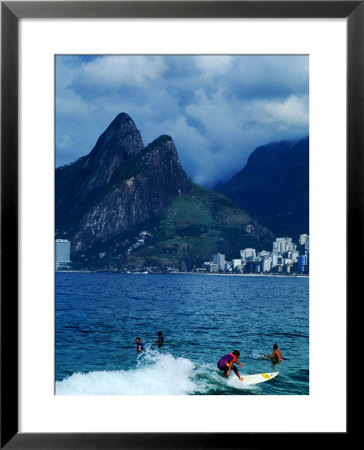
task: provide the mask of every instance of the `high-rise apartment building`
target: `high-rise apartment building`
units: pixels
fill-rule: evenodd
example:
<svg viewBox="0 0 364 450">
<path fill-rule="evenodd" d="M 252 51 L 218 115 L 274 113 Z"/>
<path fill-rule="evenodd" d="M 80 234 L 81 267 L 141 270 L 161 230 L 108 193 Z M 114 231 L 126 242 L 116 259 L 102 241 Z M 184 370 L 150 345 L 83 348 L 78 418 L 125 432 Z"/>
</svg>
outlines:
<svg viewBox="0 0 364 450">
<path fill-rule="evenodd" d="M 243 261 L 247 261 L 254 260 L 256 257 L 256 250 L 252 248 L 247 248 L 245 249 L 240 251 L 241 258 Z"/>
<path fill-rule="evenodd" d="M 225 266 L 226 262 L 225 259 L 225 255 L 219 253 L 215 255 L 213 255 L 213 263 L 218 265 L 218 269 L 223 271 L 225 270 Z"/>
<path fill-rule="evenodd" d="M 307 255 L 300 255 L 298 259 L 298 268 L 299 272 L 303 273 L 303 272 L 307 271 L 308 265 L 308 260 Z"/>
<path fill-rule="evenodd" d="M 276 240 L 273 244 L 273 250 L 277 250 L 277 252 L 282 254 L 287 252 L 288 251 L 293 251 L 297 248 L 296 247 L 294 243 L 293 245 L 292 238 L 286 237 L 282 237 L 284 238 L 276 238 Z"/>
<path fill-rule="evenodd" d="M 299 241 L 300 245 L 304 245 L 305 247 L 305 249 L 309 249 L 309 236 L 307 234 L 303 234 L 299 236 Z"/>
<path fill-rule="evenodd" d="M 55 259 L 56 269 L 63 269 L 68 268 L 71 262 L 70 257 L 70 246 L 71 242 L 67 240 L 63 239 L 57 239 L 55 242 Z"/>
</svg>

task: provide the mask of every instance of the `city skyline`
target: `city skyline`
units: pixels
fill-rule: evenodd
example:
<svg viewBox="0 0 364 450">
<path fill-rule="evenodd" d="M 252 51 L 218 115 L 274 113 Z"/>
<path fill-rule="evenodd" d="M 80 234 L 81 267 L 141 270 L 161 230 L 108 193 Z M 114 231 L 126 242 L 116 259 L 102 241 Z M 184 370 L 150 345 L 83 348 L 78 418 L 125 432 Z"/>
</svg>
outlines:
<svg viewBox="0 0 364 450">
<path fill-rule="evenodd" d="M 272 251 L 263 250 L 258 252 L 253 248 L 247 248 L 240 251 L 240 258 L 232 258 L 230 262 L 225 260 L 225 255 L 220 253 L 213 255 L 212 261 L 203 263 L 203 268 L 213 273 L 221 272 L 228 273 L 269 273 L 273 270 L 280 273 L 284 272 L 290 274 L 295 270 L 301 273 L 309 274 L 309 235 L 303 233 L 299 238 L 299 243 L 304 249 L 304 253 L 300 253 L 297 246 L 290 237 L 284 237 L 278 238 L 273 242 Z"/>
<path fill-rule="evenodd" d="M 301 234 L 299 237 L 299 244 L 304 250 L 303 254 L 298 250 L 297 246 L 290 237 L 284 237 L 276 238 L 272 246 L 272 251 L 263 250 L 257 253 L 255 248 L 246 248 L 240 251 L 240 258 L 232 258 L 230 262 L 225 260 L 225 255 L 220 253 L 214 254 L 211 261 L 205 261 L 200 268 L 194 268 L 194 271 L 201 272 L 206 270 L 212 273 L 224 272 L 225 273 L 269 273 L 274 269 L 276 272 L 290 274 L 295 270 L 302 274 L 309 274 L 309 234 Z M 71 265 L 70 252 L 70 247 L 71 241 L 64 239 L 56 239 L 56 270 L 69 269 Z M 149 233 L 142 231 L 138 236 L 137 242 L 127 249 L 128 256 L 134 250 L 141 246 L 145 246 L 145 238 Z M 180 272 L 174 267 L 167 267 L 166 271 L 170 273 Z"/>
</svg>

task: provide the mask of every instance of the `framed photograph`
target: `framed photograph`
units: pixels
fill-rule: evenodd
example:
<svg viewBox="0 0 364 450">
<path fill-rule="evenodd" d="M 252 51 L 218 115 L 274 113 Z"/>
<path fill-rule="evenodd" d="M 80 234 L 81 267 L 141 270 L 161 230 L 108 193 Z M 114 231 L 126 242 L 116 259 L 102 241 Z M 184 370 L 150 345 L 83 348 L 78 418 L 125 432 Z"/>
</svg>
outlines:
<svg viewBox="0 0 364 450">
<path fill-rule="evenodd" d="M 227 442 L 252 447 L 279 436 L 283 444 L 293 437 L 335 433 L 340 438 L 348 437 L 347 400 L 347 305 L 361 266 L 352 250 L 362 243 L 362 49 L 363 6 L 361 1 L 153 2 L 8 2 L 2 2 L 1 227 L 1 445 L 5 448 L 165 448 L 225 448 Z"/>
</svg>

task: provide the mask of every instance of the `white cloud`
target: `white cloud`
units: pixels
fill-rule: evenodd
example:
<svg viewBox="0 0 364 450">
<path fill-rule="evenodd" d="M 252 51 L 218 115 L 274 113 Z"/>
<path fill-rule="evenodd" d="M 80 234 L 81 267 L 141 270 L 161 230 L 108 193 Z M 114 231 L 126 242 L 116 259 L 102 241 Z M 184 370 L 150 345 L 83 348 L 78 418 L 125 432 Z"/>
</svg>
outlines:
<svg viewBox="0 0 364 450">
<path fill-rule="evenodd" d="M 285 99 L 269 100 L 255 100 L 243 102 L 241 109 L 248 123 L 253 123 L 259 126 L 266 127 L 272 126 L 277 127 L 308 127 L 308 98 L 305 96 L 301 97 L 291 96 Z"/>
<path fill-rule="evenodd" d="M 74 116 L 78 116 L 82 115 L 84 116 L 89 114 L 93 108 L 89 104 L 73 91 L 69 89 L 64 89 L 57 97 L 56 106 L 58 114 L 66 114 Z"/>
<path fill-rule="evenodd" d="M 106 88 L 128 86 L 143 88 L 160 79 L 166 67 L 163 59 L 159 56 L 126 56 L 120 57 L 106 56 L 98 58 L 86 63 L 83 63 L 78 74 L 81 80 L 84 80 L 91 85 L 97 85 L 103 87 L 108 86 Z"/>
<path fill-rule="evenodd" d="M 227 74 L 231 67 L 233 61 L 233 57 L 228 55 L 217 55 L 219 56 L 211 55 L 204 55 L 202 56 L 194 56 L 193 61 L 196 67 L 201 70 L 203 76 L 208 77 L 208 78 L 222 75 Z"/>
</svg>

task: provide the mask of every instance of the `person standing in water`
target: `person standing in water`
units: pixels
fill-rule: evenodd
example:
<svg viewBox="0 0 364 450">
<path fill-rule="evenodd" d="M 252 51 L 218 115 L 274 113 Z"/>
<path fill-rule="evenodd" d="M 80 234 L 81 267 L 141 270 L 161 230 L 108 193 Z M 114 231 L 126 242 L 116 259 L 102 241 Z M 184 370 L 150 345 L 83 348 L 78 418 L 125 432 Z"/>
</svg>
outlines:
<svg viewBox="0 0 364 450">
<path fill-rule="evenodd" d="M 244 365 L 236 360 L 238 360 L 240 356 L 240 352 L 238 350 L 234 350 L 233 352 L 224 356 L 219 360 L 217 365 L 219 369 L 220 370 L 224 372 L 224 377 L 228 378 L 232 369 L 236 375 L 239 379 L 241 381 L 243 381 L 243 377 L 241 377 L 237 369 L 234 364 L 238 364 L 240 368 Z"/>
<path fill-rule="evenodd" d="M 154 341 L 158 346 L 159 349 L 164 343 L 164 339 L 163 335 L 161 331 L 159 331 L 158 334 L 158 339 L 155 339 Z"/>
<path fill-rule="evenodd" d="M 272 355 L 265 354 L 264 356 L 269 358 L 274 362 L 279 362 L 283 361 L 283 358 L 281 352 L 278 348 L 278 346 L 279 345 L 275 344 L 273 346 L 273 351 Z"/>
<path fill-rule="evenodd" d="M 144 346 L 142 342 L 141 341 L 140 337 L 136 337 L 137 349 L 136 351 L 139 352 L 143 350 L 143 346 Z"/>
</svg>

